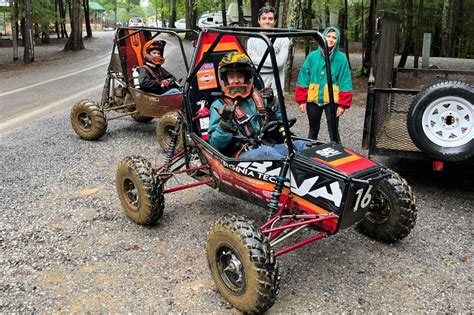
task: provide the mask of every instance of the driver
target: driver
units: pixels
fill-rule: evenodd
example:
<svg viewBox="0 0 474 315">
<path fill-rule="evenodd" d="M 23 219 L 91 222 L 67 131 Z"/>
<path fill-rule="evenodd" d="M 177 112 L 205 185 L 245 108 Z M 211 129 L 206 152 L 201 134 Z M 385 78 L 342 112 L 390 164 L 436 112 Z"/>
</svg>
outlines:
<svg viewBox="0 0 474 315">
<path fill-rule="evenodd" d="M 176 80 L 174 76 L 162 67 L 162 65 L 165 61 L 163 54 L 166 43 L 164 40 L 153 40 L 147 43 L 148 47 L 146 48 L 146 52 L 144 56 L 144 63 L 143 67 L 137 68 L 139 87 L 143 91 L 161 95 L 173 94 L 182 92 L 176 87 L 180 87 L 175 82 Z"/>
<path fill-rule="evenodd" d="M 210 113 L 209 133 L 209 143 L 222 153 L 230 157 L 251 158 L 273 158 L 288 155 L 288 149 L 286 144 L 282 143 L 270 144 L 280 141 L 273 139 L 268 139 L 262 144 L 258 139 L 263 127 L 271 121 L 281 120 L 281 114 L 279 108 L 272 108 L 274 104 L 273 95 L 271 88 L 266 88 L 259 92 L 253 88 L 253 77 L 250 59 L 244 53 L 230 52 L 225 55 L 219 64 L 218 69 L 219 81 L 224 97 L 213 102 Z M 296 151 L 303 150 L 308 142 L 297 140 L 293 142 Z"/>
</svg>

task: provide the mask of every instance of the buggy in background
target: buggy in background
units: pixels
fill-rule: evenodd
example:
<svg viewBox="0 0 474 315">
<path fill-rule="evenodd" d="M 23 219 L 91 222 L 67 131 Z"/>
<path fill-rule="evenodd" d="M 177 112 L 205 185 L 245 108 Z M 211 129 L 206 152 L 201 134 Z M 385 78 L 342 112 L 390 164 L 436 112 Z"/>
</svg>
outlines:
<svg viewBox="0 0 474 315">
<path fill-rule="evenodd" d="M 142 27 L 136 28 L 125 27 L 116 29 L 112 52 L 100 103 L 85 99 L 79 101 L 73 106 L 70 116 L 72 126 L 74 130 L 82 139 L 91 140 L 97 140 L 106 133 L 108 122 L 128 115 L 138 122 L 148 122 L 156 118 L 160 118 L 156 128 L 158 140 L 161 147 L 166 151 L 170 139 L 169 130 L 174 128 L 177 118 L 176 112 L 181 110 L 183 97 L 182 93 L 166 95 L 158 95 L 145 92 L 135 87 L 133 74 L 135 67 L 143 67 L 143 57 L 148 46 L 156 40 L 160 34 L 167 34 L 170 38 L 174 38 L 179 45 L 183 64 L 187 73 L 189 69 L 188 61 L 180 34 L 192 33 L 196 35 L 196 31 L 165 28 L 150 28 Z M 179 81 L 170 83 L 179 86 Z"/>
</svg>

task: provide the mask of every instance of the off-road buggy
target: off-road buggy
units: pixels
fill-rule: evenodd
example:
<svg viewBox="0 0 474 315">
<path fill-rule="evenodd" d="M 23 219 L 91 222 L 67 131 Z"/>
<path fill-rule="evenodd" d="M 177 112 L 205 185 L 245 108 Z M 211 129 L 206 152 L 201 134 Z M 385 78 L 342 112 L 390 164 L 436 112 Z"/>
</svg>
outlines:
<svg viewBox="0 0 474 315">
<path fill-rule="evenodd" d="M 408 184 L 399 175 L 339 144 L 337 130 L 331 130 L 331 143 L 313 141 L 307 149 L 297 152 L 293 149 L 293 140 L 299 138 L 291 133 L 290 126 L 294 121 L 288 119 L 280 81 L 277 74 L 276 84 L 282 119 L 276 129 L 281 130 L 289 151 L 288 156 L 272 159 L 241 159 L 224 156 L 206 141 L 199 122 L 201 104 L 211 104 L 220 94 L 216 78 L 219 61 L 230 51 L 246 52 L 238 38 L 244 36 L 261 38 L 268 45 L 267 54 L 272 60 L 274 73 L 277 73 L 275 52 L 271 43 L 278 37 L 311 37 L 328 52 L 325 40 L 319 32 L 313 31 L 275 29 L 264 33 L 258 28 L 223 28 L 206 30 L 200 34 L 185 85 L 183 107 L 164 162 L 155 168 L 143 157 L 128 156 L 119 164 L 116 174 L 116 188 L 122 205 L 129 218 L 141 225 L 155 225 L 163 215 L 166 194 L 201 185 L 205 185 L 263 207 L 264 222 L 259 226 L 235 213 L 216 222 L 207 233 L 207 257 L 211 274 L 219 291 L 236 308 L 245 312 L 264 312 L 273 305 L 279 292 L 280 277 L 277 257 L 354 225 L 362 233 L 381 242 L 396 242 L 406 237 L 414 227 L 417 215 L 414 196 Z M 168 188 L 171 178 L 182 173 L 188 173 L 196 182 Z M 254 67 L 255 89 L 262 89 L 262 81 L 258 74 L 263 63 Z M 289 238 L 302 231 L 311 235 L 301 240 L 288 244 Z M 174 151 L 179 137 L 185 139 L 182 151 Z M 334 102 L 329 65 L 327 71 L 332 105 Z M 264 126 L 262 133 L 274 128 Z"/>
<path fill-rule="evenodd" d="M 149 44 L 160 35 L 165 34 L 175 42 L 179 43 L 182 59 L 181 61 L 188 72 L 189 67 L 182 39 L 178 34 L 191 33 L 197 37 L 197 32 L 190 30 L 180 30 L 167 28 L 123 27 L 116 30 L 114 38 L 114 43 L 100 102 L 99 104 L 90 100 L 80 100 L 73 106 L 70 116 L 72 126 L 75 132 L 82 138 L 88 140 L 97 140 L 106 133 L 108 121 L 130 115 L 136 122 L 148 122 L 156 118 L 161 118 L 157 126 L 157 136 L 161 146 L 166 150 L 170 139 L 168 131 L 173 128 L 177 119 L 176 111 L 182 110 L 183 93 L 167 95 L 157 95 L 145 92 L 136 88 L 133 82 L 133 68 L 143 66 L 143 55 Z M 171 85 L 179 86 L 179 82 L 172 82 Z"/>
</svg>

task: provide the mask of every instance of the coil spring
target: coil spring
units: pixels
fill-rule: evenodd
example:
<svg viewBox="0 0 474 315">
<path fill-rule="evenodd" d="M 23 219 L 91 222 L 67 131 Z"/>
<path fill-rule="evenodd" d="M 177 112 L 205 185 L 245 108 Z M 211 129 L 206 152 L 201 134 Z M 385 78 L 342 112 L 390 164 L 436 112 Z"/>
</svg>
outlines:
<svg viewBox="0 0 474 315">
<path fill-rule="evenodd" d="M 277 182 L 274 189 L 272 193 L 272 198 L 270 202 L 268 204 L 268 219 L 266 220 L 270 220 L 275 214 L 278 210 L 278 206 L 280 198 L 284 185 L 284 184 L 287 180 L 287 178 L 282 176 L 277 176 Z"/>
<path fill-rule="evenodd" d="M 179 127 L 177 131 L 176 128 L 175 128 L 171 130 L 171 139 L 168 150 L 166 156 L 165 167 L 163 168 L 167 171 L 169 171 L 172 159 L 175 154 L 176 147 L 178 142 L 179 129 Z"/>
</svg>

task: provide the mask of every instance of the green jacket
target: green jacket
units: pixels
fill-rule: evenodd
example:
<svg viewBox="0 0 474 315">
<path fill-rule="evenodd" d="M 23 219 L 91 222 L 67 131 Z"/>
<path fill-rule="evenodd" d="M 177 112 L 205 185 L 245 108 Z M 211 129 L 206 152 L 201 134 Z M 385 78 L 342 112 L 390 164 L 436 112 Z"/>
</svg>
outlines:
<svg viewBox="0 0 474 315">
<path fill-rule="evenodd" d="M 296 85 L 295 99 L 298 104 L 302 104 L 308 102 L 314 103 L 323 106 L 329 103 L 329 96 L 327 82 L 326 67 L 322 49 L 318 48 L 317 50 L 310 53 L 306 59 L 300 71 Z M 352 86 L 351 75 L 348 62 L 345 54 L 339 50 L 340 42 L 340 33 L 338 29 L 334 27 L 328 27 L 323 33 L 324 37 L 330 31 L 335 31 L 337 35 L 337 40 L 330 54 L 331 71 L 333 84 L 334 99 L 335 103 L 346 108 L 350 107 L 352 100 Z"/>
</svg>

